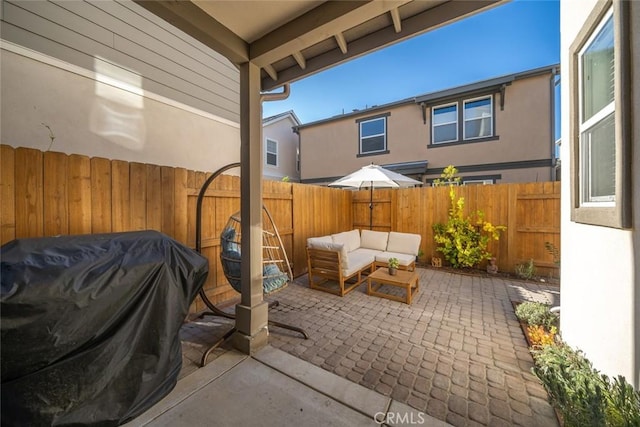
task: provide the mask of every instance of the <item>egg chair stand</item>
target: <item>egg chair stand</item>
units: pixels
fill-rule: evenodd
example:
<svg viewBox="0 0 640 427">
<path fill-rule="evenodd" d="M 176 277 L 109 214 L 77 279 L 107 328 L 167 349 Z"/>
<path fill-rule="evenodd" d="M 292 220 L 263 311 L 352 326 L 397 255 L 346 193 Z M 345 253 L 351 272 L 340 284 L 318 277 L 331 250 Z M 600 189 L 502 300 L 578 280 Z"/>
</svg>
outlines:
<svg viewBox="0 0 640 427">
<path fill-rule="evenodd" d="M 293 280 L 293 274 L 282 241 L 272 216 L 263 204 L 263 271 L 263 291 L 266 296 L 287 286 L 288 282 Z M 240 213 L 236 212 L 229 219 L 220 236 L 220 242 L 221 246 L 220 257 L 225 276 L 234 290 L 241 292 L 240 264 L 241 260 L 240 250 L 241 230 L 241 222 Z M 209 177 L 200 189 L 197 200 L 196 223 L 196 251 L 201 253 L 202 247 L 201 229 L 202 215 L 202 204 L 204 196 L 209 186 L 214 179 L 227 170 L 240 166 L 240 163 L 233 163 L 221 168 Z M 211 311 L 202 313 L 201 317 L 208 315 L 224 317 L 230 319 L 236 319 L 235 315 L 221 310 L 212 303 L 203 288 L 198 292 L 206 307 Z M 231 337 L 236 330 L 235 326 L 226 333 L 203 354 L 201 361 L 201 367 L 206 365 L 209 354 Z M 268 324 L 277 327 L 294 331 L 302 334 L 305 339 L 309 338 L 307 333 L 301 328 L 272 320 L 268 320 Z M 269 308 L 279 306 L 279 301 L 275 300 L 268 303 Z"/>
</svg>

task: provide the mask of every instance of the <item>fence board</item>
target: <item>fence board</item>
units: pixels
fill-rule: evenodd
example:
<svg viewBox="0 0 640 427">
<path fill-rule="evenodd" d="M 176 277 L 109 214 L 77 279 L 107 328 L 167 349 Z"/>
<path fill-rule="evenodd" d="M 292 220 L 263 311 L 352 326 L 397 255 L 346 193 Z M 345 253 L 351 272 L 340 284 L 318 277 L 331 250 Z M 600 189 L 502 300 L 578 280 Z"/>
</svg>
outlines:
<svg viewBox="0 0 640 427">
<path fill-rule="evenodd" d="M 50 236 L 69 234 L 67 203 L 68 198 L 67 191 L 68 158 L 66 154 L 55 152 L 45 152 L 43 156 L 44 165 L 43 174 L 43 180 L 44 184 L 43 191 L 44 227 L 44 236 Z"/>
<path fill-rule="evenodd" d="M 43 156 L 41 151 L 23 148 L 17 148 L 15 151 L 15 164 L 20 166 L 15 169 L 15 190 L 16 196 L 15 200 L 16 238 L 35 237 L 42 237 L 44 233 L 43 196 Z"/>
<path fill-rule="evenodd" d="M 90 234 L 92 230 L 91 218 L 92 220 L 91 191 L 91 163 L 88 157 L 77 155 L 70 155 L 68 161 L 68 197 L 69 219 L 69 234 Z"/>
<path fill-rule="evenodd" d="M 159 166 L 147 164 L 146 167 L 146 220 L 145 225 L 146 229 L 151 229 L 161 231 L 162 225 L 162 190 L 161 169 Z"/>
<path fill-rule="evenodd" d="M 139 163 L 130 163 L 130 219 L 131 223 L 130 226 L 132 230 L 142 230 L 146 229 L 146 212 L 147 204 L 146 202 L 147 192 L 146 165 Z"/>
<path fill-rule="evenodd" d="M 92 233 L 107 233 L 112 231 L 111 226 L 111 163 L 108 159 L 100 158 L 91 158 L 91 169 L 92 215 Z"/>
<path fill-rule="evenodd" d="M 189 212 L 187 208 L 187 170 L 183 168 L 176 168 L 174 171 L 174 238 L 183 244 L 187 244 L 187 236 L 188 218 Z"/>
<path fill-rule="evenodd" d="M 3 144 L 0 148 L 0 246 L 16 238 L 15 207 L 15 154 L 13 149 Z"/>
<path fill-rule="evenodd" d="M 174 207 L 176 206 L 175 201 L 175 169 L 170 167 L 161 167 L 161 231 L 170 236 L 175 238 L 175 216 Z"/>
<path fill-rule="evenodd" d="M 130 168 L 128 162 L 115 160 L 111 162 L 112 177 L 112 232 L 121 232 L 131 230 L 130 195 Z"/>
</svg>

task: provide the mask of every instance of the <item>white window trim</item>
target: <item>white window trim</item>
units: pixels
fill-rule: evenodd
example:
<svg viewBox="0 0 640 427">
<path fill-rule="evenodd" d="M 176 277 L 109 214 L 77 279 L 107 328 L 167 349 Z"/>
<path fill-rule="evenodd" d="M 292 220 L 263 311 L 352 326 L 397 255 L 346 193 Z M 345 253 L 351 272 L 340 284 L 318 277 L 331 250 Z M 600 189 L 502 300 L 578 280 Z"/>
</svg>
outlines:
<svg viewBox="0 0 640 427">
<path fill-rule="evenodd" d="M 265 138 L 265 166 L 270 167 L 278 167 L 279 165 L 279 142 L 272 138 L 267 138 L 269 137 Z M 268 163 L 268 154 L 274 154 L 276 159 L 276 164 L 274 165 Z M 275 143 L 275 149 L 276 147 L 275 153 L 269 151 L 269 142 L 271 142 Z"/>
<path fill-rule="evenodd" d="M 360 139 L 359 143 L 360 147 L 360 154 L 369 154 L 383 152 L 387 151 L 387 120 L 386 116 L 384 117 L 378 117 L 367 120 L 364 120 L 358 123 L 359 125 L 359 135 Z M 368 135 L 365 138 L 362 134 L 362 128 L 363 124 L 372 122 L 382 120 L 383 122 L 383 133 Z M 382 150 L 363 151 L 363 139 L 375 138 L 376 137 L 383 136 L 384 143 Z"/>
<path fill-rule="evenodd" d="M 457 142 L 459 139 L 459 124 L 458 126 L 459 114 L 460 114 L 458 102 L 453 102 L 451 103 L 443 104 L 432 107 L 431 112 L 431 124 L 432 122 L 431 131 L 431 140 L 433 144 L 441 144 L 453 142 Z M 435 110 L 448 107 L 451 106 L 456 106 L 456 120 L 450 122 L 435 124 Z M 455 138 L 450 140 L 436 141 L 435 138 L 435 128 L 438 126 L 451 125 L 449 124 L 455 123 L 455 127 L 456 131 Z"/>
<path fill-rule="evenodd" d="M 476 184 L 487 185 L 494 184 L 494 181 L 491 179 L 463 179 L 463 185 L 470 184 Z"/>
<path fill-rule="evenodd" d="M 491 137 L 494 135 L 493 128 L 493 95 L 482 96 L 463 100 L 462 111 L 461 111 L 463 123 L 462 130 L 463 128 L 463 140 L 466 141 Z M 483 120 L 487 118 L 487 117 L 468 119 L 465 116 L 466 110 L 465 108 L 467 103 L 473 102 L 482 99 L 490 99 L 490 108 L 491 112 L 489 117 L 490 121 L 490 130 L 489 135 L 484 136 L 472 137 L 466 137 L 466 122 L 471 121 Z"/>
<path fill-rule="evenodd" d="M 591 157 L 591 150 L 592 144 L 583 139 L 584 132 L 590 129 L 601 122 L 610 115 L 615 113 L 615 99 L 583 123 L 584 112 L 583 69 L 583 60 L 585 52 L 591 45 L 596 37 L 613 14 L 612 7 L 601 19 L 578 53 L 578 74 L 578 135 L 580 147 L 579 151 L 580 153 L 579 166 L 582 172 L 580 176 L 578 185 L 579 189 L 580 205 L 587 207 L 615 207 L 615 194 L 608 196 L 593 197 L 588 201 L 585 200 L 585 192 L 590 191 L 592 181 L 588 170 L 586 166 L 587 159 Z M 588 148 L 589 153 L 586 152 Z"/>
</svg>

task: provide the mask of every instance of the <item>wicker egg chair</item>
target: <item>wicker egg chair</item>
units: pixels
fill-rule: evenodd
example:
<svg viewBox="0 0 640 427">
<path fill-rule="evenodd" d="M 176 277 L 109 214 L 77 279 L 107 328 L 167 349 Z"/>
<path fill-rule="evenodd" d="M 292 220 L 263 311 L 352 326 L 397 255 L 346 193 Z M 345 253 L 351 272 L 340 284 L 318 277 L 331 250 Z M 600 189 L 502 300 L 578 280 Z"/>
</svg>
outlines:
<svg viewBox="0 0 640 427">
<path fill-rule="evenodd" d="M 288 282 L 293 280 L 293 276 L 288 258 L 273 218 L 265 206 L 263 204 L 263 293 L 267 295 L 282 289 L 287 286 Z M 240 212 L 235 212 L 228 220 L 220 235 L 221 248 L 220 255 L 224 275 L 234 290 L 241 293 L 241 252 L 241 219 Z M 233 163 L 221 168 L 209 177 L 201 188 L 197 199 L 196 224 L 196 251 L 202 252 L 202 202 L 207 189 L 213 180 L 227 170 L 238 167 L 241 163 Z M 235 320 L 235 315 L 224 311 L 215 306 L 208 297 L 202 288 L 199 294 L 204 303 L 210 311 L 204 312 L 201 316 L 210 315 L 219 316 Z M 201 366 L 205 366 L 209 354 L 227 340 L 236 330 L 235 326 L 204 353 L 201 360 Z M 301 328 L 275 321 L 269 320 L 268 324 L 274 326 L 299 332 L 307 340 L 309 335 Z M 269 308 L 279 305 L 278 300 L 269 302 Z"/>
</svg>

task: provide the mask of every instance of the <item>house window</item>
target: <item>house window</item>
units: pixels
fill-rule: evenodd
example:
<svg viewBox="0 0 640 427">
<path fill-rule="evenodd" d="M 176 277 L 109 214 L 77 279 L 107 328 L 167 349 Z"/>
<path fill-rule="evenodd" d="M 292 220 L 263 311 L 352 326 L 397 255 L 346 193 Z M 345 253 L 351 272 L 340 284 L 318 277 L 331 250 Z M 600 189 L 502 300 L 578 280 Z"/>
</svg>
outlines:
<svg viewBox="0 0 640 427">
<path fill-rule="evenodd" d="M 485 185 L 494 184 L 494 181 L 491 179 L 470 179 L 466 180 L 463 180 L 463 184 L 466 185 Z"/>
<path fill-rule="evenodd" d="M 433 143 L 440 143 L 458 141 L 458 119 L 457 104 L 452 104 L 436 107 L 432 109 L 432 124 L 433 122 L 432 139 Z"/>
<path fill-rule="evenodd" d="M 492 104 L 492 96 L 464 101 L 464 140 L 488 137 L 493 134 L 492 124 L 493 126 L 492 113 L 493 109 Z"/>
<path fill-rule="evenodd" d="M 493 96 L 490 95 L 481 97 L 466 99 L 459 102 L 455 102 L 432 107 L 432 144 L 452 143 L 489 138 L 494 136 L 493 124 Z M 462 104 L 462 108 L 458 107 Z"/>
<path fill-rule="evenodd" d="M 266 143 L 266 164 L 270 166 L 278 166 L 278 142 L 274 140 L 267 138 Z"/>
<path fill-rule="evenodd" d="M 299 174 L 300 170 L 300 149 L 298 146 L 296 149 L 296 170 Z"/>
<path fill-rule="evenodd" d="M 360 146 L 360 154 L 367 154 L 387 151 L 386 150 L 386 116 L 378 118 L 359 122 Z"/>
<path fill-rule="evenodd" d="M 629 87 L 628 59 L 621 54 L 628 51 L 625 46 L 628 41 L 616 34 L 627 34 L 621 26 L 626 22 L 622 17 L 628 15 L 626 1 L 610 1 L 599 3 L 588 19 L 571 48 L 571 113 L 573 124 L 571 131 L 573 168 L 572 173 L 572 220 L 589 224 L 623 228 L 631 226 L 630 175 L 630 154 L 628 108 L 629 98 L 622 90 Z"/>
</svg>

